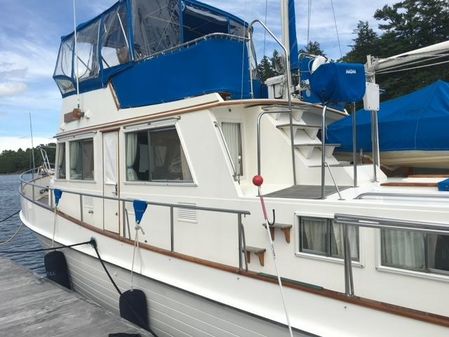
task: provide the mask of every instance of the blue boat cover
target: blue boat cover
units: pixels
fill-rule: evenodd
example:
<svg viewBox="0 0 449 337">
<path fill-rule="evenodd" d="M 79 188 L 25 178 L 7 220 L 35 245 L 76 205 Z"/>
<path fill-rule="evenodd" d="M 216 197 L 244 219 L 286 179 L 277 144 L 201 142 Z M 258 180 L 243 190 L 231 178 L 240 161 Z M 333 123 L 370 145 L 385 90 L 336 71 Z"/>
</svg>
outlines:
<svg viewBox="0 0 449 337">
<path fill-rule="evenodd" d="M 379 124 L 379 145 L 381 151 L 422 150 L 430 151 L 449 150 L 449 83 L 444 81 L 437 81 L 430 85 L 407 95 L 382 103 L 378 114 Z M 329 142 L 342 144 L 338 151 L 352 152 L 352 117 L 349 116 L 330 125 L 327 132 Z M 369 111 L 359 110 L 356 117 L 357 121 L 357 150 L 362 149 L 366 152 L 371 152 L 371 116 Z"/>
<path fill-rule="evenodd" d="M 299 57 L 297 37 L 296 30 L 296 22 L 295 5 L 294 0 L 289 0 L 288 4 L 289 12 L 289 31 L 290 57 L 290 61 L 291 71 L 299 69 L 299 61 L 298 57 Z"/>
<path fill-rule="evenodd" d="M 342 63 L 332 63 L 334 62 L 321 65 L 310 75 L 310 83 L 312 92 L 320 98 L 321 102 L 326 104 L 330 102 L 344 102 L 348 103 L 362 101 L 366 88 L 364 67 L 362 64 Z"/>
</svg>

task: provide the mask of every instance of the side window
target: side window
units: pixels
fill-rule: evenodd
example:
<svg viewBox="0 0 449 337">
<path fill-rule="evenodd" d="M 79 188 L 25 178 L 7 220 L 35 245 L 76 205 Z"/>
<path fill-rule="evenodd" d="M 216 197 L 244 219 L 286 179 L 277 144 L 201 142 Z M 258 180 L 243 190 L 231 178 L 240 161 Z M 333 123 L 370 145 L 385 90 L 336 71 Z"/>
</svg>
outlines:
<svg viewBox="0 0 449 337">
<path fill-rule="evenodd" d="M 440 273 L 449 274 L 449 235 L 429 234 L 419 232 L 403 230 L 383 229 L 381 232 L 381 257 L 382 265 L 397 268 L 433 273 Z"/>
<path fill-rule="evenodd" d="M 93 143 L 93 139 L 82 139 L 84 140 L 72 141 L 70 143 L 70 149 L 69 153 L 70 159 L 70 179 L 79 180 L 94 180 L 94 158 Z"/>
<path fill-rule="evenodd" d="M 66 149 L 66 143 L 58 143 L 57 146 L 57 158 L 56 175 L 57 179 L 66 179 L 66 161 L 65 157 Z"/>
<path fill-rule="evenodd" d="M 192 177 L 175 127 L 156 129 L 128 133 L 126 137 L 126 173 L 128 181 L 175 181 L 192 182 Z"/>
<path fill-rule="evenodd" d="M 332 219 L 309 217 L 299 217 L 299 251 L 305 253 L 318 255 L 337 258 L 344 258 L 343 247 L 343 225 L 335 224 L 333 223 Z M 359 261 L 359 236 L 358 229 L 353 226 L 348 226 L 348 234 L 350 242 L 351 254 L 352 260 Z"/>
<path fill-rule="evenodd" d="M 222 122 L 222 128 L 223 134 L 232 158 L 237 173 L 241 176 L 243 175 L 243 167 L 242 148 L 241 123 Z"/>
</svg>

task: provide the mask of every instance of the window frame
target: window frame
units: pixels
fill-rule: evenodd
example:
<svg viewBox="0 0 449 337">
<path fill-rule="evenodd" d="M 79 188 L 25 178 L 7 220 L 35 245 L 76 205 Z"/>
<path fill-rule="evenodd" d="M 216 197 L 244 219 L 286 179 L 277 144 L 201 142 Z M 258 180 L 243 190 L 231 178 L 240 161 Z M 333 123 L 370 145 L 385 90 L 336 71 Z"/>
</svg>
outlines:
<svg viewBox="0 0 449 337">
<path fill-rule="evenodd" d="M 94 137 L 82 137 L 84 138 L 79 138 L 68 141 L 68 156 L 69 158 L 68 165 L 66 164 L 68 166 L 69 174 L 69 180 L 71 181 L 82 182 L 95 182 L 95 142 Z M 72 149 L 71 148 L 71 144 L 76 142 L 79 143 L 84 143 L 91 142 L 92 144 L 92 178 L 87 178 L 89 179 L 84 178 L 83 160 L 83 156 L 81 155 L 81 158 L 78 159 L 81 160 L 81 165 L 82 171 L 81 178 L 73 178 L 72 176 L 71 161 L 72 157 L 71 153 Z M 81 154 L 83 152 L 81 148 Z"/>
<path fill-rule="evenodd" d="M 383 235 L 387 229 L 380 229 L 378 234 L 379 242 L 378 246 L 379 250 L 378 256 L 379 258 L 378 268 L 381 270 L 395 270 L 400 271 L 405 273 L 418 274 L 429 276 L 436 276 L 449 277 L 449 270 L 439 269 L 430 266 L 430 254 L 431 256 L 430 247 L 430 241 L 432 235 L 444 235 L 442 234 L 421 233 L 424 237 L 424 268 L 409 268 L 395 264 L 391 264 L 385 263 L 384 252 L 383 246 L 384 242 Z M 411 230 L 404 229 L 400 231 L 409 231 Z"/>
<path fill-rule="evenodd" d="M 125 146 L 124 150 L 125 166 L 125 177 L 124 184 L 135 184 L 139 185 L 144 184 L 150 185 L 177 186 L 197 186 L 195 180 L 191 164 L 184 147 L 183 141 L 176 124 L 176 121 L 171 120 L 163 121 L 155 121 L 154 125 L 150 124 L 141 125 L 125 127 L 124 130 L 124 135 L 125 139 L 124 142 Z M 178 139 L 180 148 L 188 168 L 191 178 L 190 180 L 182 179 L 183 180 L 169 179 L 151 180 L 150 167 L 151 169 L 151 149 L 150 145 L 151 143 L 150 134 L 163 131 L 174 130 Z M 149 171 L 147 180 L 129 180 L 128 175 L 128 167 L 126 162 L 128 146 L 128 135 L 140 133 L 145 132 L 147 136 L 148 146 L 148 165 Z"/>
<path fill-rule="evenodd" d="M 299 214 L 295 214 L 296 224 L 296 230 L 295 235 L 297 244 L 296 247 L 296 255 L 302 257 L 309 257 L 315 259 L 327 261 L 331 262 L 344 263 L 344 258 L 336 255 L 332 255 L 332 249 L 333 217 L 326 217 L 321 214 L 319 215 Z M 303 224 L 301 219 L 306 218 L 320 220 L 326 220 L 326 231 L 325 235 L 326 247 L 326 252 L 324 253 L 303 248 L 303 240 L 302 235 L 303 231 L 302 226 Z M 360 251 L 361 243 L 360 245 L 361 238 L 360 231 L 359 227 L 355 227 L 356 229 L 357 257 L 353 257 L 351 260 L 353 265 L 363 267 L 361 249 Z"/>
<path fill-rule="evenodd" d="M 57 149 L 55 161 L 55 176 L 56 180 L 67 180 L 68 177 L 67 172 L 67 162 L 68 164 L 67 157 L 67 142 L 57 142 Z M 60 170 L 59 159 L 61 154 L 60 151 L 61 146 L 63 146 L 64 150 L 64 156 L 63 163 L 62 167 L 64 167 L 64 177 L 60 177 Z"/>
</svg>

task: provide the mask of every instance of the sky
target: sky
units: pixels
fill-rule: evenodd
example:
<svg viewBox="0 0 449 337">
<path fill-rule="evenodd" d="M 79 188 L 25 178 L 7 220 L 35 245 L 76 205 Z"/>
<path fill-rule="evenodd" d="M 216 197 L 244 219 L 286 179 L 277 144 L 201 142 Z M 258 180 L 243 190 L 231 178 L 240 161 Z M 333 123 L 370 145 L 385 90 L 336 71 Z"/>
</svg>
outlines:
<svg viewBox="0 0 449 337">
<path fill-rule="evenodd" d="M 73 13 L 72 0 L 0 0 L 0 152 L 4 150 L 30 147 L 30 116 L 31 116 L 34 144 L 48 143 L 57 132 L 60 121 L 61 96 L 57 87 L 52 78 L 61 36 L 68 34 L 73 30 Z M 373 17 L 375 10 L 385 5 L 398 2 L 398 0 L 333 0 L 341 48 L 343 55 L 348 51 L 354 37 L 353 32 L 359 20 L 368 21 L 375 30 L 378 24 Z M 258 18 L 265 22 L 280 38 L 280 0 L 202 0 L 206 3 L 234 14 L 248 21 Z M 312 0 L 309 35 L 311 40 L 320 42 L 322 48 L 330 58 L 337 59 L 341 57 L 337 38 L 331 0 Z M 87 21 L 114 4 L 117 0 L 76 0 L 76 9 L 77 23 Z M 298 42 L 300 48 L 307 44 L 308 0 L 295 0 Z M 255 41 L 259 51 L 263 50 L 263 34 L 259 31 Z M 270 53 L 271 44 L 267 42 L 266 52 Z"/>
</svg>

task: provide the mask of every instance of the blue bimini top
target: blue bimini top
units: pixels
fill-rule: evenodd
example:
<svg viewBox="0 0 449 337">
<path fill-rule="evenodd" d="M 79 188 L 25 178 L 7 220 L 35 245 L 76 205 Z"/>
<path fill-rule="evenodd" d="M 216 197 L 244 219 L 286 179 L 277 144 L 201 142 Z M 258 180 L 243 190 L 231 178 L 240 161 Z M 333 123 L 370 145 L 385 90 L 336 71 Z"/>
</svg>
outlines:
<svg viewBox="0 0 449 337">
<path fill-rule="evenodd" d="M 249 98 L 251 88 L 246 33 L 248 25 L 245 21 L 231 14 L 194 0 L 120 0 L 111 7 L 93 19 L 78 26 L 76 37 L 77 41 L 75 53 L 74 33 L 62 37 L 54 77 L 63 97 L 76 94 L 76 76 L 79 81 L 79 88 L 81 93 L 105 87 L 112 84 L 122 108 L 155 104 L 213 92 L 226 93 L 229 98 Z"/>
</svg>

